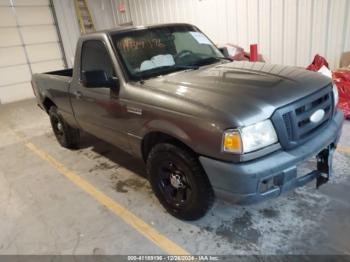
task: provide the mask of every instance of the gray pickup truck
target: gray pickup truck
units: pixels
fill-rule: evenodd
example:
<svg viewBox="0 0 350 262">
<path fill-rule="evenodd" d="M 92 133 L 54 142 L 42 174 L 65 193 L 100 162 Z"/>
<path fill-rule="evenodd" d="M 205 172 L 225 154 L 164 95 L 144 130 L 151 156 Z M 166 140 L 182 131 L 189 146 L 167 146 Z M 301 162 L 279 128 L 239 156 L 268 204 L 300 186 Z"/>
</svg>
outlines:
<svg viewBox="0 0 350 262">
<path fill-rule="evenodd" d="M 332 155 L 340 137 L 344 115 L 337 109 L 338 95 L 330 79 L 319 74 L 296 68 L 263 63 L 237 62 L 228 61 L 209 39 L 195 26 L 188 24 L 166 24 L 146 27 L 125 27 L 81 36 L 77 45 L 74 71 L 70 69 L 33 75 L 32 84 L 39 106 L 49 114 L 53 130 L 59 143 L 64 147 L 73 148 L 78 146 L 80 129 L 116 146 L 145 161 L 152 189 L 163 206 L 173 215 L 181 219 L 192 220 L 202 217 L 210 207 L 215 196 L 237 203 L 250 203 L 273 197 L 314 180 L 318 186 L 328 181 L 332 168 Z M 313 171 L 306 174 L 299 172 L 298 165 L 311 158 L 317 159 Z"/>
</svg>

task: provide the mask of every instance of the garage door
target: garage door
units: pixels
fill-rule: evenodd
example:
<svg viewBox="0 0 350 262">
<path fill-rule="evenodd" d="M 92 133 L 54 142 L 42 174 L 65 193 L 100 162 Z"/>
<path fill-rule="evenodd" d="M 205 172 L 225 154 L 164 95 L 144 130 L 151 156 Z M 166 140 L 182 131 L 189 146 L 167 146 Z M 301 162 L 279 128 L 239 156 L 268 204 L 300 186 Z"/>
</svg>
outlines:
<svg viewBox="0 0 350 262">
<path fill-rule="evenodd" d="M 31 74 L 41 72 L 62 69 L 64 65 L 62 52 L 56 27 L 51 7 L 49 0 L 0 0 L 0 103 L 6 103 L 33 97 L 32 89 L 30 84 Z"/>
</svg>

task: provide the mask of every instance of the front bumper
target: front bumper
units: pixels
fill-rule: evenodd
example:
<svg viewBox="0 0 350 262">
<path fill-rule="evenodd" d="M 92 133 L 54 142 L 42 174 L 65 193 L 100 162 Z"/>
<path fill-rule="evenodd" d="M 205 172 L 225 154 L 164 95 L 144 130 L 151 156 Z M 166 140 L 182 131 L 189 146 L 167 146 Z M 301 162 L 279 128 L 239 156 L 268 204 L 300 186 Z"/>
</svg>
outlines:
<svg viewBox="0 0 350 262">
<path fill-rule="evenodd" d="M 292 189 L 303 185 L 315 179 L 320 177 L 329 164 L 330 169 L 326 177 L 331 173 L 331 168 L 332 152 L 339 140 L 344 119 L 343 114 L 338 110 L 334 117 L 324 131 L 312 139 L 300 146 L 292 150 L 286 151 L 280 150 L 258 159 L 238 164 L 236 163 L 225 162 L 201 156 L 198 158 L 207 174 L 217 196 L 233 203 L 248 204 L 277 196 Z M 317 169 L 304 176 L 297 177 L 297 165 L 315 156 L 321 157 L 327 155 L 328 159 L 321 159 L 328 163 L 322 166 L 319 164 Z"/>
</svg>

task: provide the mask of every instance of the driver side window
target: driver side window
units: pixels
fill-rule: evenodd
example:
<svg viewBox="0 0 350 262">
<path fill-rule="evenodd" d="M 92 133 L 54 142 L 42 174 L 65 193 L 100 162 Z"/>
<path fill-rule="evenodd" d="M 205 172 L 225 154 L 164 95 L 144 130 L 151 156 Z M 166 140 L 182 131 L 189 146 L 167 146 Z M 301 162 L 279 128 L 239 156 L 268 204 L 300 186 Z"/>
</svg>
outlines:
<svg viewBox="0 0 350 262">
<path fill-rule="evenodd" d="M 103 71 L 107 74 L 108 78 L 116 77 L 111 59 L 105 45 L 102 41 L 98 40 L 88 40 L 83 43 L 82 49 L 81 62 L 81 71 L 80 75 L 81 79 L 84 72 L 93 71 Z"/>
</svg>

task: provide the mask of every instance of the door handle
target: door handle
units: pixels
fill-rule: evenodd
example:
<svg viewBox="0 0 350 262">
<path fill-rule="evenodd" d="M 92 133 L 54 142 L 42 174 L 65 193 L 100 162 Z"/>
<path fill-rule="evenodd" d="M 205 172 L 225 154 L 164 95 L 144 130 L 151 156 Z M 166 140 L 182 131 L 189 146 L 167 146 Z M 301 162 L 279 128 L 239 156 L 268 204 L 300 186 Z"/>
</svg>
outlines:
<svg viewBox="0 0 350 262">
<path fill-rule="evenodd" d="M 80 91 L 76 91 L 73 93 L 77 99 L 79 99 L 83 96 L 81 92 Z"/>
</svg>

